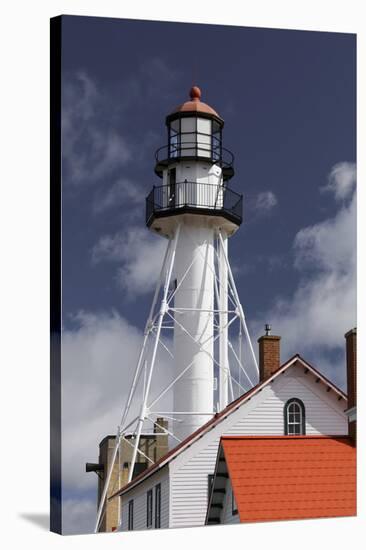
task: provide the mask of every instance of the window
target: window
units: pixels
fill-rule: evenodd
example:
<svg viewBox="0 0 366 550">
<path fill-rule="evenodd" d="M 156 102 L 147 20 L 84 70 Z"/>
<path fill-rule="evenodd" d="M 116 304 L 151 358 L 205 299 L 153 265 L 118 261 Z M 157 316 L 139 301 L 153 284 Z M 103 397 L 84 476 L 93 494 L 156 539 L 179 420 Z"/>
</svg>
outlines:
<svg viewBox="0 0 366 550">
<path fill-rule="evenodd" d="M 300 399 L 296 398 L 290 398 L 286 403 L 284 409 L 284 429 L 285 435 L 305 435 L 305 407 L 303 403 Z"/>
<path fill-rule="evenodd" d="M 155 528 L 160 528 L 161 524 L 161 485 L 159 484 L 155 486 Z"/>
<path fill-rule="evenodd" d="M 231 491 L 232 509 L 232 515 L 237 515 L 238 513 L 237 505 L 236 503 L 233 489 L 231 487 Z"/>
<path fill-rule="evenodd" d="M 214 478 L 214 474 L 208 474 L 208 501 L 209 501 L 211 493 L 212 486 Z"/>
<path fill-rule="evenodd" d="M 134 501 L 132 500 L 130 500 L 128 504 L 128 530 L 133 530 L 133 519 L 134 505 Z"/>
<path fill-rule="evenodd" d="M 147 492 L 147 527 L 151 527 L 152 526 L 153 506 L 153 493 L 152 489 Z"/>
</svg>

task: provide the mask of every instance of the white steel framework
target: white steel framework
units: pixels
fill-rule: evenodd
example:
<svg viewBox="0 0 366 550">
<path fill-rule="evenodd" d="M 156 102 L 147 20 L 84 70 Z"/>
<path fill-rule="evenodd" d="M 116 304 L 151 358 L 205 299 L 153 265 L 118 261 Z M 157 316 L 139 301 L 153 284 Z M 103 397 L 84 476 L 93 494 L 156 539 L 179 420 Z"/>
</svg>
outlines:
<svg viewBox="0 0 366 550">
<path fill-rule="evenodd" d="M 196 308 L 184 307 L 174 300 L 204 249 L 190 261 L 188 266 L 180 274 L 179 282 L 173 287 L 173 272 L 176 268 L 176 255 L 182 228 L 179 222 L 173 235 L 169 238 L 160 274 L 157 283 L 148 319 L 145 327 L 143 341 L 128 396 L 116 434 L 114 451 L 111 459 L 99 505 L 95 527 L 97 533 L 105 511 L 106 500 L 115 462 L 120 463 L 119 451 L 122 439 L 134 447 L 127 481 L 131 481 L 138 454 L 151 461 L 139 448 L 140 440 L 146 425 L 158 426 L 161 435 L 168 434 L 173 444 L 179 444 L 182 439 L 178 436 L 180 423 L 184 423 L 186 418 L 199 417 L 201 425 L 212 417 L 214 413 L 224 409 L 228 403 L 255 385 L 259 372 L 256 359 L 249 335 L 243 308 L 240 302 L 228 256 L 227 235 L 220 229 L 215 230 L 214 243 L 205 243 L 213 246 L 213 262 L 207 264 L 212 273 L 214 288 L 214 298 L 209 307 Z M 218 378 L 216 407 L 199 410 L 172 410 L 161 412 L 157 406 L 163 397 L 182 381 L 194 366 L 194 359 L 183 365 L 180 357 L 178 371 L 174 354 L 176 346 L 169 337 L 169 330 L 178 327 L 187 340 L 192 340 L 200 353 L 211 360 Z M 159 365 L 157 360 L 159 345 L 175 365 L 174 376 L 156 396 L 151 396 L 151 385 L 154 373 Z M 205 340 L 199 339 L 187 329 L 187 324 L 181 321 L 193 311 L 199 311 L 212 317 L 214 329 L 212 333 L 208 332 Z M 158 424 L 156 416 L 163 416 L 173 422 L 173 429 L 168 429 Z M 141 402 L 137 416 L 130 413 L 133 400 Z M 231 337 L 235 324 L 239 325 L 236 338 Z M 164 330 L 168 334 L 168 338 L 163 338 Z M 248 346 L 244 348 L 243 335 Z M 247 350 L 245 362 L 243 351 Z"/>
</svg>

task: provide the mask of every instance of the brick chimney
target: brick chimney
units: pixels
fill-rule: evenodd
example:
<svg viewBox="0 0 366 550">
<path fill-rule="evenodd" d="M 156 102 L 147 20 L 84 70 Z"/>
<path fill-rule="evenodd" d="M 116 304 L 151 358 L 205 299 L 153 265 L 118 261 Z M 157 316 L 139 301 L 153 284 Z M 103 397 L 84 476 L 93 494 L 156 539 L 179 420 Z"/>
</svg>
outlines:
<svg viewBox="0 0 366 550">
<path fill-rule="evenodd" d="M 258 339 L 259 347 L 259 364 L 260 382 L 262 382 L 269 378 L 280 366 L 280 336 L 271 335 L 271 326 L 266 323 L 265 328 L 266 334 L 262 336 Z"/>
<path fill-rule="evenodd" d="M 357 329 L 353 328 L 345 334 L 346 344 L 346 354 L 347 376 L 348 409 L 347 410 L 349 425 L 349 436 L 356 442 L 356 407 L 357 403 L 356 396 L 356 382 L 357 348 Z"/>
</svg>

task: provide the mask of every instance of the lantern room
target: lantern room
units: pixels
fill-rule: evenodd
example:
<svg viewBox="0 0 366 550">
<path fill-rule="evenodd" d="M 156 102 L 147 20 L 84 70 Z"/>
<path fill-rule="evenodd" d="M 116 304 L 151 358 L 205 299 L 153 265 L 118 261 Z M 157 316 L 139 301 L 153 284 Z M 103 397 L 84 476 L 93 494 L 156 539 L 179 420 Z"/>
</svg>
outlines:
<svg viewBox="0 0 366 550">
<path fill-rule="evenodd" d="M 190 99 L 175 109 L 166 117 L 167 135 L 167 144 L 157 149 L 155 172 L 162 180 L 161 185 L 155 185 L 146 200 L 146 223 L 149 228 L 168 237 L 174 226 L 176 217 L 185 214 L 194 214 L 198 224 L 197 215 L 205 218 L 205 224 L 222 227 L 225 222 L 227 234 L 232 234 L 242 222 L 242 196 L 228 188 L 228 181 L 234 174 L 233 162 L 234 158 L 231 152 L 224 148 L 222 142 L 222 133 L 224 121 L 214 109 L 201 101 L 201 90 L 195 85 L 190 91 Z"/>
<path fill-rule="evenodd" d="M 166 117 L 167 135 L 167 144 L 157 150 L 155 172 L 159 177 L 163 177 L 163 171 L 170 164 L 180 160 L 200 160 L 204 162 L 214 163 L 222 169 L 222 174 L 225 181 L 231 178 L 234 174 L 233 164 L 234 158 L 231 152 L 222 147 L 222 129 L 224 125 L 224 121 L 213 108 L 201 101 L 201 91 L 197 86 L 193 86 L 190 91 L 190 99 L 178 107 Z"/>
<path fill-rule="evenodd" d="M 198 157 L 209 158 L 214 161 L 220 161 L 222 156 L 221 149 L 222 144 L 221 137 L 223 121 L 214 110 L 200 101 L 201 93 L 198 87 L 193 87 L 190 93 L 191 101 L 186 102 L 173 113 L 167 117 L 168 137 L 169 156 L 174 158 L 179 157 Z"/>
</svg>

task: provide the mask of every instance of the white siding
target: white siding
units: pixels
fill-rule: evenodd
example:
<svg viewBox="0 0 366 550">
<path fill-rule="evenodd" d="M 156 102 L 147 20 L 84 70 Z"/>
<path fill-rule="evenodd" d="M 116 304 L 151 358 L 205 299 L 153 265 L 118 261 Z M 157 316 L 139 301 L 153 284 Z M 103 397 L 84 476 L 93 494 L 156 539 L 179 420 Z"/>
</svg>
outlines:
<svg viewBox="0 0 366 550">
<path fill-rule="evenodd" d="M 284 425 L 283 406 L 289 398 L 296 397 L 302 400 L 305 406 L 306 430 L 306 435 L 342 435 L 348 433 L 347 419 L 344 413 L 345 401 L 338 402 L 338 398 L 333 394 L 327 394 L 324 384 L 316 384 L 314 377 L 310 373 L 306 374 L 293 370 L 266 388 L 266 399 L 256 408 L 237 422 L 232 428 L 230 434 L 247 435 L 255 434 L 259 435 L 271 434 L 284 435 Z"/>
<path fill-rule="evenodd" d="M 170 527 L 187 526 L 198 526 L 204 524 L 207 506 L 208 496 L 208 475 L 213 473 L 214 469 L 219 439 L 213 442 L 206 448 L 201 450 L 198 456 L 192 459 L 184 466 L 176 470 L 173 463 L 171 466 L 171 474 L 170 478 L 171 490 L 170 517 Z"/>
<path fill-rule="evenodd" d="M 346 404 L 344 400 L 338 401 L 338 396 L 332 391 L 328 393 L 324 384 L 315 382 L 315 377 L 309 372 L 305 375 L 303 366 L 293 366 L 229 416 L 174 459 L 170 465 L 170 527 L 197 526 L 204 524 L 207 506 L 208 488 L 208 474 L 213 474 L 219 442 L 221 435 L 284 435 L 284 424 L 283 407 L 288 398 L 297 397 L 304 402 L 306 413 L 306 434 L 342 435 L 348 433 L 347 420 L 344 410 Z"/>
<path fill-rule="evenodd" d="M 231 483 L 229 478 L 226 483 L 226 492 L 224 497 L 223 508 L 220 515 L 222 524 L 231 524 L 240 523 L 239 514 L 232 515 L 232 488 Z"/>
<path fill-rule="evenodd" d="M 153 521 L 152 528 L 154 528 L 155 512 L 155 486 L 160 483 L 161 485 L 161 528 L 169 528 L 169 466 L 165 466 L 162 470 L 157 472 L 135 488 L 122 497 L 122 523 L 119 530 L 128 530 L 128 504 L 130 500 L 134 500 L 134 530 L 143 530 L 147 529 L 147 491 L 153 488 Z"/>
</svg>

